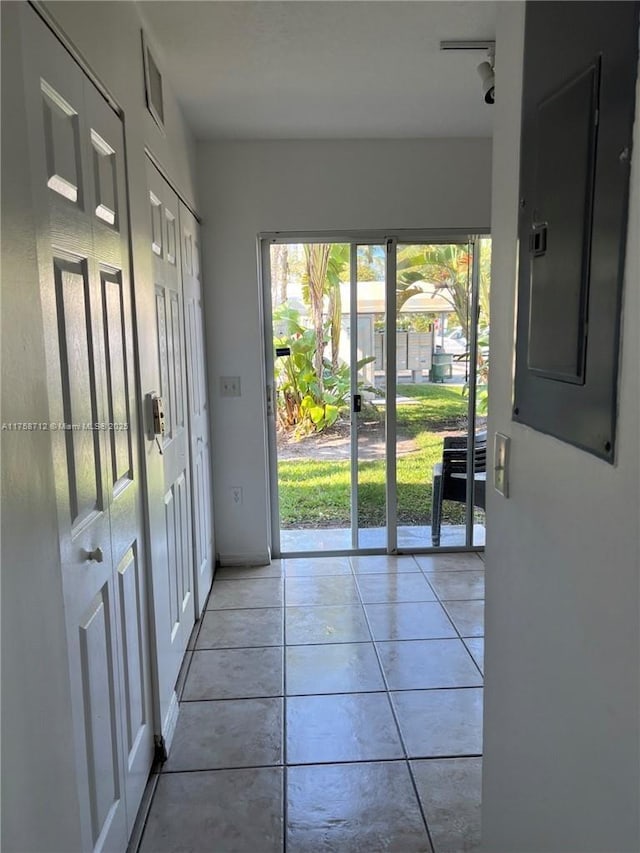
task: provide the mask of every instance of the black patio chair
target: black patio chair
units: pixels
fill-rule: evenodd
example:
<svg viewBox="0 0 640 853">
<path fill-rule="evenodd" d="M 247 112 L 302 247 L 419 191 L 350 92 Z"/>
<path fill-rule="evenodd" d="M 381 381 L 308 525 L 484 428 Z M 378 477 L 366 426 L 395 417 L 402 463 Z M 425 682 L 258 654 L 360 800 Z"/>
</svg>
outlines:
<svg viewBox="0 0 640 853">
<path fill-rule="evenodd" d="M 442 462 L 435 463 L 433 470 L 432 499 L 432 543 L 434 547 L 440 546 L 440 536 L 443 500 L 467 503 L 467 466 L 468 452 L 467 448 L 468 436 L 445 436 L 444 441 Z M 485 509 L 486 499 L 486 432 L 476 434 L 474 454 L 474 479 L 473 500 L 474 506 Z"/>
</svg>

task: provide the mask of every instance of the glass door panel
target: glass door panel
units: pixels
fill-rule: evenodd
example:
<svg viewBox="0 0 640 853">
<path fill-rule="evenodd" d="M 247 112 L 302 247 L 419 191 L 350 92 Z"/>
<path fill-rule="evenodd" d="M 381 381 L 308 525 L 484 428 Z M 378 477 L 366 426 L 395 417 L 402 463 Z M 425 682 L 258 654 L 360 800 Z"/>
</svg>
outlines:
<svg viewBox="0 0 640 853">
<path fill-rule="evenodd" d="M 478 255 L 477 332 L 475 407 L 476 434 L 478 445 L 476 452 L 476 464 L 473 538 L 472 545 L 477 546 L 485 546 L 485 529 L 486 459 L 486 450 L 489 370 L 490 360 L 490 298 L 491 276 L 491 252 L 492 244 L 490 238 L 479 238 L 476 243 Z M 486 448 L 483 453 L 483 442 Z"/>
<path fill-rule="evenodd" d="M 271 308 L 280 544 L 281 552 L 294 552 L 351 549 L 351 418 L 350 349 L 348 333 L 350 322 L 349 278 L 350 246 L 346 243 L 273 243 L 270 248 Z"/>
<path fill-rule="evenodd" d="M 397 513 L 398 547 L 403 550 L 430 547 L 464 547 L 466 543 L 466 495 L 463 471 L 460 482 L 443 475 L 444 452 L 465 446 L 468 422 L 469 345 L 472 255 L 469 244 L 398 244 L 396 258 L 396 315 L 397 337 L 396 392 L 396 431 Z M 464 449 L 458 461 L 464 467 Z"/>
<path fill-rule="evenodd" d="M 356 348 L 352 355 L 356 367 L 355 402 L 355 475 L 356 479 L 354 524 L 356 535 L 356 547 L 387 549 L 386 514 L 386 427 L 385 423 L 386 383 L 385 354 L 385 246 L 379 244 L 354 246 L 355 309 L 357 313 Z"/>
</svg>

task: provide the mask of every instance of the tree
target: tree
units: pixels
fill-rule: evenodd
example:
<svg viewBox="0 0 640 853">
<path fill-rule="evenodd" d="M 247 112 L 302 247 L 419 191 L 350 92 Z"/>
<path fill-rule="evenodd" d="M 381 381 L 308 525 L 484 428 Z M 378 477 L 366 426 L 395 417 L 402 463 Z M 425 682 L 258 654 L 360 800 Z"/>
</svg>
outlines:
<svg viewBox="0 0 640 853">
<path fill-rule="evenodd" d="M 331 356 L 332 370 L 337 371 L 339 364 L 339 351 L 342 317 L 340 285 L 345 272 L 348 268 L 350 248 L 348 244 L 317 244 L 304 244 L 306 268 L 303 278 L 303 297 L 310 307 L 312 324 L 316 337 L 316 349 L 314 359 L 314 366 L 321 393 L 324 384 L 323 369 L 324 350 L 326 345 L 324 316 L 325 298 L 327 299 L 327 316 L 329 323 L 329 338 L 331 345 Z"/>
<path fill-rule="evenodd" d="M 350 248 L 348 244 L 332 244 L 329 256 L 327 271 L 328 306 L 327 310 L 330 326 L 331 360 L 332 369 L 335 374 L 339 367 L 339 352 L 342 322 L 342 305 L 340 285 L 344 275 L 349 270 Z"/>
<path fill-rule="evenodd" d="M 313 364 L 319 387 L 319 393 L 322 394 L 323 384 L 323 360 L 325 343 L 323 315 L 325 291 L 329 258 L 331 248 L 330 244 L 313 243 L 304 245 L 304 250 L 306 262 L 306 270 L 304 282 L 305 286 L 304 292 L 307 296 L 311 311 L 312 326 L 315 334 L 315 350 Z"/>
<path fill-rule="evenodd" d="M 471 255 L 466 245 L 454 244 L 435 244 L 431 245 L 414 245 L 402 247 L 398 252 L 397 269 L 397 311 L 413 296 L 423 291 L 422 283 L 430 282 L 440 289 L 442 295 L 451 305 L 464 332 L 465 337 L 469 338 L 469 307 L 471 260 Z"/>
<path fill-rule="evenodd" d="M 279 305 L 287 302 L 287 287 L 290 273 L 289 266 L 289 246 L 286 244 L 279 244 L 277 243 L 271 246 L 271 274 L 272 296 L 272 305 Z"/>
</svg>

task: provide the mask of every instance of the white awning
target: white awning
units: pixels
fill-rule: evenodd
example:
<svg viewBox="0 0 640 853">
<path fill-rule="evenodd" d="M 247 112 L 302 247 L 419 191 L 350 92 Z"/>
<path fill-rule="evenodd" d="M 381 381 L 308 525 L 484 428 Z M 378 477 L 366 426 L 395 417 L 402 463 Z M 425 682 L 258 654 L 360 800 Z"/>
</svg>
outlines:
<svg viewBox="0 0 640 853">
<path fill-rule="evenodd" d="M 423 281 L 414 283 L 416 287 L 420 287 L 421 291 L 408 299 L 401 308 L 401 313 L 448 313 L 454 311 L 453 299 L 449 290 L 436 285 L 430 282 Z M 357 303 L 359 314 L 383 314 L 385 309 L 385 282 L 377 281 L 358 282 L 357 289 L 358 298 Z M 342 313 L 349 313 L 350 286 L 348 282 L 341 284 Z"/>
</svg>

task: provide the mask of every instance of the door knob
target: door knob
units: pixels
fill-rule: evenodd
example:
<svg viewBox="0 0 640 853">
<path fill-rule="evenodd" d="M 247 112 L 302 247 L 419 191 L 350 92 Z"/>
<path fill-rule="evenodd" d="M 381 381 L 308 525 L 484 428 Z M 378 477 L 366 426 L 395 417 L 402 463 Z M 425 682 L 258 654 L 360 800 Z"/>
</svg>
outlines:
<svg viewBox="0 0 640 853">
<path fill-rule="evenodd" d="M 97 547 L 92 551 L 86 553 L 86 561 L 94 561 L 98 563 L 103 562 L 104 558 L 103 552 L 101 548 Z"/>
</svg>

